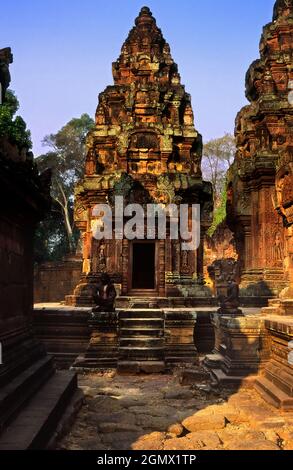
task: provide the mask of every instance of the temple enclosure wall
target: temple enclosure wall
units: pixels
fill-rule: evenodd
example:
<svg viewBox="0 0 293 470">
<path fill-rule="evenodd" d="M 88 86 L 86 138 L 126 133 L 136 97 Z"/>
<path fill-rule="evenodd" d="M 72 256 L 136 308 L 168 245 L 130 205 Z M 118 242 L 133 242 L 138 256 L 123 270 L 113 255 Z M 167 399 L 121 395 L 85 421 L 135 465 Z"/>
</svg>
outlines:
<svg viewBox="0 0 293 470">
<path fill-rule="evenodd" d="M 82 269 L 82 262 L 79 258 L 69 257 L 61 261 L 57 262 L 48 262 L 35 265 L 34 274 L 34 303 L 49 303 L 60 302 L 64 300 L 66 295 L 70 294 L 77 284 L 80 278 Z"/>
</svg>

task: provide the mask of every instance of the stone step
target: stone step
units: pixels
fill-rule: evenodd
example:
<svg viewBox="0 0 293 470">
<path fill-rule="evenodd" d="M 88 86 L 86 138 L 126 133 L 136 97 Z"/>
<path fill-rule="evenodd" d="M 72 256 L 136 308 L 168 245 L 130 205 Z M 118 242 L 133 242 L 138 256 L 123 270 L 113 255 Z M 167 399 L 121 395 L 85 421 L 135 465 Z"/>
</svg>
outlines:
<svg viewBox="0 0 293 470">
<path fill-rule="evenodd" d="M 209 380 L 210 378 L 210 373 L 201 367 L 192 367 L 194 368 L 188 367 L 190 368 L 184 368 L 180 373 L 180 375 L 179 380 L 181 385 L 191 385 Z"/>
<path fill-rule="evenodd" d="M 120 336 L 120 348 L 123 347 L 143 347 L 152 348 L 163 347 L 164 345 L 164 339 L 162 338 L 148 337 L 143 336 L 135 337 L 126 337 L 122 336 L 121 338 Z"/>
<path fill-rule="evenodd" d="M 103 370 L 115 369 L 117 366 L 117 354 L 116 357 L 89 357 L 81 356 L 77 358 L 74 364 L 73 370 L 77 371 L 82 370 Z"/>
<path fill-rule="evenodd" d="M 129 309 L 131 310 L 123 310 L 119 311 L 119 319 L 138 319 L 142 318 L 147 319 L 164 319 L 164 312 L 158 309 L 154 309 L 142 310 L 138 309 L 134 310 Z"/>
<path fill-rule="evenodd" d="M 218 385 L 225 387 L 238 388 L 242 387 L 240 388 L 252 389 L 254 385 L 256 377 L 255 375 L 240 376 L 232 375 L 227 375 L 224 371 L 217 369 L 212 369 L 210 370 L 212 379 L 216 381 Z"/>
<path fill-rule="evenodd" d="M 193 358 L 189 356 L 183 356 L 185 355 L 179 356 L 170 356 L 166 355 L 165 357 L 165 361 L 167 365 L 169 365 L 173 367 L 177 365 L 186 364 L 192 365 L 196 365 L 197 361 L 196 358 Z"/>
<path fill-rule="evenodd" d="M 147 361 L 157 359 L 163 359 L 164 355 L 164 347 L 151 347 L 153 348 L 145 347 L 135 347 L 133 346 L 129 347 L 125 347 L 123 346 L 119 348 L 119 360 L 121 359 L 136 360 L 143 360 Z"/>
<path fill-rule="evenodd" d="M 160 308 L 201 307 L 203 306 L 208 307 L 217 307 L 217 299 L 214 297 L 147 297 L 135 297 L 121 296 L 116 299 L 116 309 L 125 309 L 130 308 L 134 309 L 143 308 L 151 308 L 149 309 Z"/>
<path fill-rule="evenodd" d="M 125 373 L 126 374 L 141 374 L 139 373 L 151 374 L 162 373 L 165 369 L 165 365 L 164 361 L 137 361 L 124 361 L 126 360 L 118 362 L 117 372 L 121 374 Z"/>
<path fill-rule="evenodd" d="M 54 361 L 56 365 L 57 368 L 60 369 L 68 370 L 74 363 L 77 357 L 77 354 L 75 353 L 66 353 L 60 352 L 62 353 L 55 353 L 54 356 Z"/>
<path fill-rule="evenodd" d="M 163 329 L 145 328 L 133 327 L 135 328 L 122 328 L 120 329 L 120 333 L 121 337 L 141 337 L 139 336 L 155 337 L 160 338 L 164 336 L 164 331 Z"/>
<path fill-rule="evenodd" d="M 265 366 L 264 375 L 266 379 L 267 379 L 274 384 L 281 390 L 286 394 L 292 398 L 293 398 L 293 378 L 292 373 L 280 369 L 280 365 L 276 361 L 272 360 Z"/>
<path fill-rule="evenodd" d="M 293 397 L 291 397 L 281 390 L 275 385 L 265 377 L 258 377 L 255 382 L 255 388 L 262 397 L 266 401 L 270 404 L 284 411 L 293 411 Z"/>
<path fill-rule="evenodd" d="M 121 319 L 120 322 L 120 327 L 123 328 L 130 328 L 130 329 L 138 327 L 140 328 L 144 328 L 144 327 L 148 328 L 150 327 L 154 329 L 160 329 L 164 328 L 164 322 L 162 319 L 158 318 L 144 319 L 146 318 L 137 318 L 133 319 L 127 318 L 129 319 Z"/>
<path fill-rule="evenodd" d="M 209 354 L 205 356 L 204 363 L 208 368 L 217 369 L 221 369 L 221 366 L 224 361 L 224 357 L 219 353 L 212 353 L 214 354 Z"/>
<path fill-rule="evenodd" d="M 278 315 L 279 309 L 279 307 L 269 306 L 271 307 L 266 307 L 262 308 L 262 314 L 267 315 Z"/>
<path fill-rule="evenodd" d="M 102 349 L 90 349 L 92 350 L 85 352 L 87 353 L 81 356 L 87 358 L 91 359 L 96 358 L 94 359 L 107 358 L 112 360 L 116 358 L 117 360 L 117 349 L 114 351 L 110 351 L 100 348 Z"/>
<path fill-rule="evenodd" d="M 65 410 L 68 402 L 73 396 L 76 390 L 77 384 L 77 377 L 74 373 L 66 371 L 57 371 L 24 407 L 14 420 L 0 436 L 0 450 L 12 450 L 45 449 L 57 426 L 59 421 Z"/>
<path fill-rule="evenodd" d="M 13 419 L 31 397 L 48 379 L 54 373 L 53 360 L 51 356 L 45 356 L 45 357 L 37 361 L 31 366 L 26 369 L 15 378 L 7 385 L 1 388 L 0 395 L 0 414 L 1 418 L 0 423 L 0 433 Z"/>
</svg>

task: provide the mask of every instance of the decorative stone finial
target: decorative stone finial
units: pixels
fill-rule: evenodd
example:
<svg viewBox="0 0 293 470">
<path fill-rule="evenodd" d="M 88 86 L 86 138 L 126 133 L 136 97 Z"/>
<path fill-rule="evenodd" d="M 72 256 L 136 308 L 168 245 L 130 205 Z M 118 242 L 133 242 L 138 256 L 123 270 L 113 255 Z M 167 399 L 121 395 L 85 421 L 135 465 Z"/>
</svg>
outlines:
<svg viewBox="0 0 293 470">
<path fill-rule="evenodd" d="M 152 16 L 152 12 L 150 11 L 149 7 L 145 6 L 143 7 L 142 7 L 140 12 L 140 16 L 145 15 L 147 15 Z"/>
<path fill-rule="evenodd" d="M 140 11 L 139 15 L 135 22 L 136 26 L 137 25 L 148 23 L 152 23 L 155 22 L 155 19 L 153 18 L 151 10 L 150 11 L 149 7 L 144 6 Z"/>
</svg>

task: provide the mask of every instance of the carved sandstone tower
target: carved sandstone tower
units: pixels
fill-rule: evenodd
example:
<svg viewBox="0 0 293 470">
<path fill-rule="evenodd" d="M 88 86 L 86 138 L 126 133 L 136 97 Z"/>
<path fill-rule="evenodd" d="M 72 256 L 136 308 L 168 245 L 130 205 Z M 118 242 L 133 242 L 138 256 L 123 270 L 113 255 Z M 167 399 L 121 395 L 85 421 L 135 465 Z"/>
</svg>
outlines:
<svg viewBox="0 0 293 470">
<path fill-rule="evenodd" d="M 113 203 L 115 196 L 124 196 L 125 203 L 152 204 L 201 204 L 201 236 L 203 236 L 211 221 L 212 203 L 211 184 L 203 182 L 201 172 L 202 138 L 195 129 L 190 97 L 181 83 L 178 68 L 171 57 L 170 50 L 149 8 L 143 7 L 122 48 L 120 57 L 113 65 L 114 85 L 110 86 L 100 95 L 95 128 L 88 136 L 88 149 L 84 180 L 76 187 L 75 221 L 82 233 L 83 249 L 83 276 L 73 295 L 66 300 L 73 305 L 88 305 L 92 303 L 92 290 L 101 272 L 108 272 L 114 281 L 121 286 L 122 296 L 152 296 L 191 297 L 202 293 L 203 253 L 202 245 L 197 251 L 182 251 L 180 240 L 159 240 L 156 232 L 153 241 L 123 240 L 116 239 L 97 241 L 92 235 L 92 229 L 99 221 L 95 215 L 94 206 L 99 203 Z"/>
<path fill-rule="evenodd" d="M 293 78 L 293 59 L 292 55 L 293 33 L 293 0 L 279 0 L 275 3 L 273 21 L 264 27 L 260 43 L 260 58 L 252 63 L 246 75 L 246 95 L 251 104 L 241 110 L 236 119 L 237 154 L 235 162 L 230 171 L 228 195 L 228 220 L 236 236 L 238 252 L 242 263 L 242 295 L 268 298 L 278 294 L 286 285 L 287 280 L 284 274 L 284 265 L 286 243 L 282 221 L 274 209 L 273 201 L 277 166 L 280 156 L 292 154 L 293 136 L 293 108 L 288 97 Z"/>
</svg>

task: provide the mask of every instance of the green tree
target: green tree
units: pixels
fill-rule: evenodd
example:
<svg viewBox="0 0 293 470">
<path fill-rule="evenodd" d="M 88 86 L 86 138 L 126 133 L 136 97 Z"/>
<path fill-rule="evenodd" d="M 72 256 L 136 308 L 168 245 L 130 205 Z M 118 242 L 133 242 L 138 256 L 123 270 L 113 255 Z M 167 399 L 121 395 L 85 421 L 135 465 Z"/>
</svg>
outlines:
<svg viewBox="0 0 293 470">
<path fill-rule="evenodd" d="M 42 171 L 48 168 L 52 168 L 52 180 L 51 195 L 55 205 L 55 210 L 57 205 L 61 212 L 67 237 L 69 251 L 73 252 L 76 245 L 76 233 L 74 230 L 73 213 L 74 195 L 74 188 L 77 182 L 83 175 L 86 152 L 86 137 L 88 133 L 94 126 L 94 122 L 88 114 L 84 114 L 79 118 L 75 118 L 71 120 L 57 133 L 46 136 L 43 141 L 44 144 L 52 149 L 52 150 L 43 155 L 39 156 L 36 160 L 39 170 Z"/>
<path fill-rule="evenodd" d="M 211 238 L 219 225 L 225 220 L 227 213 L 226 209 L 227 199 L 227 191 L 226 186 L 225 186 L 221 195 L 220 202 L 214 212 L 213 220 L 212 224 L 207 233 Z"/>
<path fill-rule="evenodd" d="M 230 134 L 225 134 L 223 137 L 211 140 L 204 145 L 203 153 L 202 168 L 204 178 L 212 183 L 214 194 L 214 204 L 217 209 L 221 203 L 221 196 L 224 190 L 226 181 L 226 172 L 233 162 L 236 150 L 234 137 Z"/>
<path fill-rule="evenodd" d="M 57 261 L 63 258 L 68 252 L 68 239 L 63 220 L 63 216 L 58 204 L 53 201 L 51 211 L 47 214 L 46 218 L 39 223 L 35 233 L 34 246 L 35 262 L 40 263 L 50 261 Z"/>
<path fill-rule="evenodd" d="M 27 128 L 26 124 L 23 119 L 19 116 L 15 116 L 19 108 L 19 104 L 18 100 L 13 91 L 7 90 L 4 103 L 0 107 L 0 138 L 7 138 L 12 144 L 17 146 L 21 151 L 24 147 L 28 150 L 32 148 L 31 133 Z"/>
</svg>

